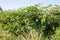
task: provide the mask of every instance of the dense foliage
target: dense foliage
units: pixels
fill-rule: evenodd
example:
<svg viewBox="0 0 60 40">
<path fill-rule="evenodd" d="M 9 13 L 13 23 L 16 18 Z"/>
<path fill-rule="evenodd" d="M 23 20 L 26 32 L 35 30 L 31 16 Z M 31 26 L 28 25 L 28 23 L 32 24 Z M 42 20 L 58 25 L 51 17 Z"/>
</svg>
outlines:
<svg viewBox="0 0 60 40">
<path fill-rule="evenodd" d="M 18 9 L 16 10 L 14 9 L 14 10 L 8 10 L 8 11 L 5 11 L 3 13 L 2 12 L 0 13 L 0 26 L 2 31 L 3 31 L 2 33 L 5 32 L 5 35 L 11 35 L 9 37 L 11 36 L 11 37 L 13 36 L 16 37 L 16 39 L 13 38 L 10 38 L 10 39 L 8 38 L 6 40 L 19 40 L 19 39 L 17 39 L 19 37 L 21 38 L 22 35 L 26 40 L 28 40 L 27 38 L 29 37 L 28 35 L 30 35 L 30 37 L 32 40 L 44 40 L 45 38 L 48 38 L 46 40 L 50 39 L 49 40 L 55 40 L 56 39 L 56 40 L 59 40 L 60 38 L 59 39 L 57 38 L 58 36 L 56 38 L 54 38 L 55 35 L 57 35 L 56 32 L 58 28 L 60 30 L 59 27 L 60 27 L 60 18 L 59 18 L 60 17 L 60 6 L 57 5 L 56 6 L 51 6 L 51 5 L 49 5 L 45 7 L 42 6 L 41 8 L 40 6 L 30 6 L 31 7 L 21 8 L 21 9 Z M 31 38 L 33 36 L 36 34 L 32 35 L 30 34 L 32 30 L 32 32 L 37 33 L 38 36 L 36 36 L 38 39 L 36 39 L 34 38 L 34 39 Z M 4 40 L 4 39 L 1 39 Z M 41 36 L 41 35 L 43 35 Z M 59 33 L 59 32 L 58 33 Z M 33 33 L 32 33 L 33 34 Z M 8 37 L 8 36 L 7 36 Z M 53 36 L 53 37 L 52 37 Z M 60 37 L 60 36 L 59 36 Z M 23 39 L 22 40 L 23 40 Z"/>
</svg>

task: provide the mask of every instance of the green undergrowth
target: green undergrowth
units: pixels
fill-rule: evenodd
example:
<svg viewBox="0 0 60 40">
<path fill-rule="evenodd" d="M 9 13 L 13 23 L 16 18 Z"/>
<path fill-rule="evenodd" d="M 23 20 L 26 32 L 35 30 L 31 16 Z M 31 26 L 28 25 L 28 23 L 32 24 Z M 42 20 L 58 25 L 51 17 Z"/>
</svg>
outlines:
<svg viewBox="0 0 60 40">
<path fill-rule="evenodd" d="M 60 38 L 59 34 L 60 36 L 60 30 L 59 32 L 60 28 L 60 6 L 56 6 L 54 7 L 50 5 L 49 5 L 45 7 L 41 6 L 43 7 L 37 6 L 32 6 L 24 8 L 18 9 L 14 10 L 16 9 L 12 10 L 4 11 L 0 13 L 0 40 L 59 40 Z"/>
</svg>

